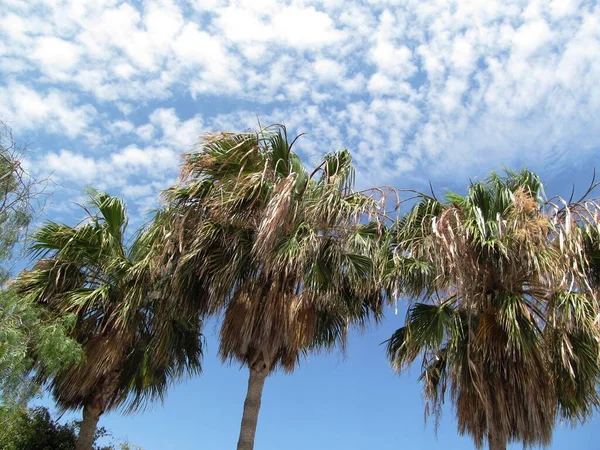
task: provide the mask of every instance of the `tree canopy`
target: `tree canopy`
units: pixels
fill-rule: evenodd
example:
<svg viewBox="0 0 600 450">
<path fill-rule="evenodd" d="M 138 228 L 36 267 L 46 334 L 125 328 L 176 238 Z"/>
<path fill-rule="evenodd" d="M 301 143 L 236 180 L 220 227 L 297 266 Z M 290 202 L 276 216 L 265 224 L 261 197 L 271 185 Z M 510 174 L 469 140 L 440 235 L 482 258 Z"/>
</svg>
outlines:
<svg viewBox="0 0 600 450">
<path fill-rule="evenodd" d="M 5 404 L 23 404 L 37 392 L 39 387 L 29 375 L 35 364 L 49 373 L 54 373 L 64 367 L 74 363 L 81 359 L 81 350 L 77 343 L 68 336 L 69 331 L 73 324 L 73 315 L 53 316 L 41 307 L 17 295 L 8 280 L 14 265 L 22 259 L 13 257 L 14 248 L 23 250 L 27 228 L 42 204 L 45 196 L 45 183 L 34 179 L 23 167 L 23 158 L 27 148 L 15 142 L 10 129 L 0 121 L 0 285 L 0 369 L 0 400 Z"/>
<path fill-rule="evenodd" d="M 423 354 L 421 379 L 428 404 L 427 411 L 439 414 L 448 389 L 457 414 L 459 432 L 471 434 L 478 448 L 488 441 L 491 449 L 504 448 L 508 442 L 521 442 L 526 446 L 550 443 L 557 417 L 573 421 L 586 419 L 600 403 L 596 388 L 600 371 L 600 330 L 597 324 L 598 311 L 597 291 L 590 282 L 589 274 L 595 272 L 594 259 L 598 241 L 598 203 L 584 198 L 573 203 L 558 198 L 544 199 L 540 179 L 533 173 L 526 170 L 501 176 L 493 173 L 487 180 L 470 185 L 466 196 L 449 193 L 444 202 L 426 195 L 398 221 L 395 246 L 398 276 L 403 292 L 418 301 L 409 307 L 405 326 L 396 331 L 388 343 L 388 353 L 393 365 L 400 370 Z"/>
</svg>

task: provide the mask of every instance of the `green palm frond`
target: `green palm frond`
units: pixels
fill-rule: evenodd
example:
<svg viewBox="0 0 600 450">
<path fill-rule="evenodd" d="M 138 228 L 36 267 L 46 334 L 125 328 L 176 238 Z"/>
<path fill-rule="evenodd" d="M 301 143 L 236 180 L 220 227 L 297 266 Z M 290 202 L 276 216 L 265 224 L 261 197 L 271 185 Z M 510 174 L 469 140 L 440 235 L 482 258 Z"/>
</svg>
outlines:
<svg viewBox="0 0 600 450">
<path fill-rule="evenodd" d="M 393 366 L 398 370 L 409 365 L 423 352 L 436 351 L 445 345 L 454 345 L 462 340 L 464 333 L 464 325 L 460 316 L 451 305 L 451 300 L 438 305 L 434 305 L 423 303 L 414 303 L 407 312 L 406 321 L 406 326 L 398 329 L 386 343 L 388 355 Z"/>
</svg>

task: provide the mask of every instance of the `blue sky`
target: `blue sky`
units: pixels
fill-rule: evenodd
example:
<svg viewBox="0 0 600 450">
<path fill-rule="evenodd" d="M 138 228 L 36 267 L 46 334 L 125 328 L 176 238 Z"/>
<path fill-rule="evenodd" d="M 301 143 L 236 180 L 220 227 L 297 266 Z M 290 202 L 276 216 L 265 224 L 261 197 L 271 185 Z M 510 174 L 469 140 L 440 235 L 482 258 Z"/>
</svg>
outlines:
<svg viewBox="0 0 600 450">
<path fill-rule="evenodd" d="M 396 375 L 386 362 L 384 348 L 380 345 L 403 322 L 405 309 L 400 305 L 397 317 L 391 309 L 387 320 L 379 327 L 351 337 L 345 356 L 337 352 L 309 357 L 292 375 L 277 373 L 266 380 L 255 443 L 256 450 L 470 450 L 475 448 L 470 438 L 458 436 L 451 408 L 444 410 L 436 438 L 433 418 L 425 425 L 417 365 L 401 376 Z M 147 450 L 233 450 L 237 442 L 247 380 L 247 370 L 234 365 L 221 365 L 216 356 L 217 346 L 213 324 L 206 328 L 208 349 L 202 376 L 173 387 L 164 405 L 156 405 L 141 414 L 126 417 L 113 412 L 101 418 L 101 424 L 111 431 L 115 437 L 125 438 Z M 583 426 L 573 429 L 567 425 L 557 425 L 551 450 L 598 450 L 598 419 L 597 415 Z M 509 450 L 519 450 L 523 446 L 513 445 Z"/>
<path fill-rule="evenodd" d="M 327 151 L 349 147 L 357 165 L 357 182 L 362 186 L 389 184 L 398 187 L 424 189 L 430 179 L 439 190 L 460 188 L 493 168 L 526 166 L 542 173 L 550 192 L 567 193 L 572 182 L 587 185 L 600 153 L 600 4 L 587 0 L 405 0 L 401 1 L 219 0 L 162 1 L 0 0 L 0 117 L 28 147 L 27 165 L 37 177 L 51 177 L 56 189 L 43 216 L 71 222 L 81 215 L 75 206 L 87 185 L 126 197 L 135 226 L 147 220 L 146 211 L 156 205 L 157 193 L 176 179 L 181 153 L 189 149 L 204 131 L 241 130 L 263 123 L 284 122 L 292 134 L 307 132 L 296 148 L 309 165 Z M 352 339 L 345 362 L 337 354 L 313 357 L 293 376 L 277 375 L 267 383 L 257 439 L 257 449 L 306 448 L 388 449 L 396 448 L 471 448 L 470 440 L 457 438 L 451 411 L 445 413 L 436 442 L 430 426 L 424 428 L 416 369 L 400 378 L 392 374 L 379 345 L 403 319 L 391 314 L 382 327 Z M 228 449 L 235 444 L 247 374 L 216 362 L 214 340 L 210 339 L 204 376 L 173 388 L 165 406 L 132 418 L 108 415 L 104 425 L 148 449 Z M 593 422 L 580 428 L 558 430 L 553 447 L 592 449 Z"/>
</svg>

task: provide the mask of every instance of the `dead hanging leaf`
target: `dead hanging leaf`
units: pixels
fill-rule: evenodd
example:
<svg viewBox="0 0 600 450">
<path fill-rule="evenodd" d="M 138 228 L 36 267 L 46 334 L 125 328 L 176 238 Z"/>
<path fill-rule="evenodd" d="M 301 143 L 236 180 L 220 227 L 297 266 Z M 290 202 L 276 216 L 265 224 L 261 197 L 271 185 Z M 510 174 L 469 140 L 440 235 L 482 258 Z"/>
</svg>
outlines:
<svg viewBox="0 0 600 450">
<path fill-rule="evenodd" d="M 289 215 L 296 175 L 292 173 L 275 185 L 273 196 L 264 209 L 262 219 L 259 224 L 253 250 L 258 257 L 264 259 L 265 255 L 269 254 L 279 239 L 288 229 L 290 222 Z"/>
</svg>

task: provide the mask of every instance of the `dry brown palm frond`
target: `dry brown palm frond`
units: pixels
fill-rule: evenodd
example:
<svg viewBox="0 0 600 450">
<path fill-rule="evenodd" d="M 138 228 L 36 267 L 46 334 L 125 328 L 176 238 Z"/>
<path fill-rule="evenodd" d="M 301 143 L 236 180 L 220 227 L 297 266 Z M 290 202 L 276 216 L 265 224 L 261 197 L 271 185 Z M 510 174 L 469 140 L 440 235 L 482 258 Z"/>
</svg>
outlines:
<svg viewBox="0 0 600 450">
<path fill-rule="evenodd" d="M 258 259 L 265 262 L 271 259 L 271 253 L 276 243 L 289 232 L 293 219 L 290 209 L 292 201 L 293 190 L 295 186 L 296 177 L 295 173 L 290 175 L 277 183 L 274 187 L 272 196 L 261 212 L 257 229 L 253 251 Z"/>
<path fill-rule="evenodd" d="M 460 377 L 452 380 L 452 393 L 456 407 L 459 430 L 461 434 L 467 433 L 473 437 L 477 447 L 481 448 L 490 436 L 501 437 L 509 442 L 514 440 L 520 441 L 526 446 L 539 444 L 546 445 L 550 443 L 555 419 L 556 407 L 552 392 L 552 381 L 541 361 L 537 364 L 522 360 L 515 361 L 510 358 L 499 358 L 497 354 L 493 359 L 486 359 L 481 355 L 473 353 L 472 357 L 477 370 L 462 373 Z"/>
<path fill-rule="evenodd" d="M 85 360 L 81 363 L 71 367 L 52 379 L 50 387 L 59 405 L 66 409 L 75 409 L 84 404 L 101 389 L 103 380 L 110 374 L 116 371 L 120 372 L 127 351 L 127 347 L 131 345 L 132 336 L 127 336 L 117 333 L 97 336 L 89 340 L 84 346 Z M 113 406 L 110 402 L 115 401 L 115 397 L 111 395 L 108 399 L 107 409 Z M 115 391 L 118 387 L 118 382 L 114 387 Z"/>
</svg>

